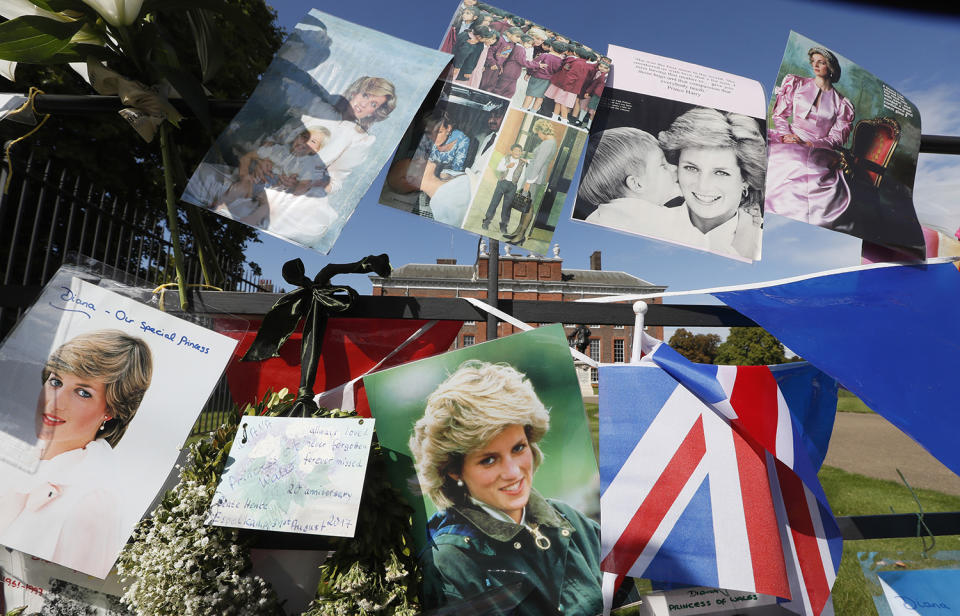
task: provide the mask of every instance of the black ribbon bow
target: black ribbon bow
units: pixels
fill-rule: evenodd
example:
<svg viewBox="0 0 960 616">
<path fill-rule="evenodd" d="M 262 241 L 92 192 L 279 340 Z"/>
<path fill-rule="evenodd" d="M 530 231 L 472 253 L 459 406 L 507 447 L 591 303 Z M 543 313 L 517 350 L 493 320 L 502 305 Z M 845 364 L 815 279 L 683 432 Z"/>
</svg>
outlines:
<svg viewBox="0 0 960 616">
<path fill-rule="evenodd" d="M 391 270 L 389 257 L 385 254 L 367 256 L 357 262 L 346 264 L 327 264 L 312 280 L 305 275 L 305 266 L 299 258 L 288 261 L 282 267 L 282 276 L 286 282 L 299 288 L 281 297 L 264 317 L 253 343 L 243 357 L 241 361 L 258 361 L 279 356 L 279 349 L 291 336 L 302 318 L 304 322 L 301 346 L 301 372 L 298 396 L 288 416 L 310 417 L 318 410 L 313 389 L 319 362 L 326 325 L 330 314 L 347 310 L 359 295 L 352 287 L 331 285 L 330 280 L 337 274 L 374 272 L 383 277 L 389 277 Z"/>
</svg>

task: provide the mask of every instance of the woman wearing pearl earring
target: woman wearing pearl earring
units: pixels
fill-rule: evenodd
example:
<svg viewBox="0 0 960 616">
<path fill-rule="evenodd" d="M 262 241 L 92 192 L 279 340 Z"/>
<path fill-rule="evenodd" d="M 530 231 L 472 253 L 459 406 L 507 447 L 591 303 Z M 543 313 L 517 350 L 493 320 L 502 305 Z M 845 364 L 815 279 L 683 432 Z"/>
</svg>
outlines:
<svg viewBox="0 0 960 616">
<path fill-rule="evenodd" d="M 108 479 L 113 467 L 112 449 L 120 440 L 134 416 L 150 383 L 152 374 L 152 355 L 145 342 L 116 330 L 100 330 L 78 336 L 63 344 L 50 355 L 42 371 L 42 386 L 36 408 L 36 429 L 43 451 L 37 471 L 26 479 L 5 484 L 0 495 L 0 543 L 27 546 L 30 554 L 80 570 L 108 570 L 123 540 L 119 535 L 118 499 Z"/>
<path fill-rule="evenodd" d="M 471 360 L 464 363 L 428 397 L 424 416 L 417 422 L 409 442 L 420 484 L 439 510 L 427 523 L 428 546 L 420 556 L 423 571 L 422 607 L 427 609 L 471 599 L 491 590 L 517 599 L 514 604 L 498 606 L 509 614 L 596 614 L 602 612 L 599 525 L 565 503 L 544 498 L 532 487 L 533 475 L 544 457 L 538 444 L 549 428 L 549 414 L 525 375 L 508 365 Z"/>
</svg>

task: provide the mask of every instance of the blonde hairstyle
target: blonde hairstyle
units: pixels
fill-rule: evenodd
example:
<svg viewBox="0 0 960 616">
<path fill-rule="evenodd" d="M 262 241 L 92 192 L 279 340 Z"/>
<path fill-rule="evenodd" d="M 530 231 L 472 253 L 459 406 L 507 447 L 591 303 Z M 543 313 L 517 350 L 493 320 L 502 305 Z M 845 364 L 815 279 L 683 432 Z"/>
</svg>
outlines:
<svg viewBox="0 0 960 616">
<path fill-rule="evenodd" d="M 695 107 L 675 119 L 668 130 L 659 132 L 660 144 L 670 162 L 676 164 L 683 148 L 732 148 L 744 180 L 748 184 L 747 192 L 741 200 L 740 207 L 748 210 L 762 212 L 766 169 L 766 142 L 756 120 L 748 116 L 731 112 L 723 112 L 710 108 Z"/>
<path fill-rule="evenodd" d="M 331 135 L 330 130 L 325 127 L 321 126 L 309 126 L 303 132 L 308 134 L 308 136 L 315 134 L 322 136 L 324 146 Z"/>
<path fill-rule="evenodd" d="M 116 446 L 136 413 L 152 378 L 152 353 L 143 340 L 128 335 L 118 330 L 100 330 L 80 335 L 68 341 L 55 350 L 49 357 L 42 372 L 43 382 L 47 381 L 51 373 L 70 374 L 85 378 L 95 379 L 104 382 L 106 405 L 112 419 L 106 421 L 103 430 L 98 431 L 95 438 L 103 438 L 112 446 Z"/>
<path fill-rule="evenodd" d="M 344 99 L 348 102 L 357 94 L 368 94 L 372 96 L 385 96 L 387 100 L 371 116 L 356 121 L 361 128 L 366 130 L 376 122 L 386 119 L 395 108 L 397 103 L 395 87 L 389 80 L 379 77 L 364 76 L 353 82 L 343 94 Z"/>
<path fill-rule="evenodd" d="M 533 125 L 532 132 L 536 133 L 538 132 L 545 135 L 549 136 L 553 136 L 555 134 L 553 126 L 550 121 L 542 118 L 536 121 Z"/>
<path fill-rule="evenodd" d="M 549 429 L 549 413 L 536 394 L 531 383 L 524 374 L 507 364 L 470 360 L 465 362 L 428 397 L 424 415 L 415 425 L 409 444 L 421 486 L 439 510 L 466 499 L 466 489 L 458 486 L 448 473 L 461 474 L 464 457 L 470 452 L 480 449 L 510 425 L 522 425 L 532 450 L 534 470 L 542 463 L 543 455 L 537 443 Z"/>
<path fill-rule="evenodd" d="M 579 197 L 594 205 L 602 205 L 625 195 L 626 177 L 633 175 L 643 181 L 648 161 L 652 155 L 662 156 L 659 143 L 652 135 L 640 129 L 632 127 L 616 127 L 590 135 L 586 160 L 590 161 L 583 174 L 578 191 Z"/>
</svg>

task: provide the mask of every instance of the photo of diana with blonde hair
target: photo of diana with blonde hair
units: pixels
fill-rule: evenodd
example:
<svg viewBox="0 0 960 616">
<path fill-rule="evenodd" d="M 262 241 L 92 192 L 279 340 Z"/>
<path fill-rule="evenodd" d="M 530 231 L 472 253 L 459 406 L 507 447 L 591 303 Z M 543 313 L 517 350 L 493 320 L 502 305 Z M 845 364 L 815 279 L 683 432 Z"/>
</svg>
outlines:
<svg viewBox="0 0 960 616">
<path fill-rule="evenodd" d="M 544 458 L 538 443 L 549 430 L 550 416 L 527 377 L 508 364 L 469 360 L 463 364 L 429 396 L 424 415 L 416 424 L 409 443 L 422 487 L 439 510 L 427 523 L 431 544 L 420 557 L 424 573 L 424 607 L 429 608 L 476 595 L 493 586 L 504 585 L 524 579 L 532 584 L 533 591 L 517 612 L 535 614 L 562 609 L 563 613 L 592 614 L 600 612 L 599 525 L 565 503 L 545 498 L 532 486 L 533 477 Z"/>
<path fill-rule="evenodd" d="M 42 369 L 42 383 L 36 406 L 36 434 L 42 450 L 39 467 L 34 474 L 5 480 L 0 492 L 0 545 L 15 537 L 17 545 L 30 545 L 32 554 L 81 571 L 109 569 L 127 536 L 121 534 L 119 508 L 121 496 L 106 478 L 116 461 L 112 450 L 120 441 L 137 412 L 152 379 L 153 355 L 145 341 L 117 330 L 106 329 L 89 332 L 70 339 L 51 353 Z"/>
<path fill-rule="evenodd" d="M 421 608 L 497 606 L 494 613 L 527 614 L 598 614 L 602 610 L 599 561 L 599 477 L 594 446 L 566 338 L 560 325 L 550 325 L 385 370 L 365 377 L 364 384 L 382 447 L 389 451 L 391 480 L 413 508 L 413 543 L 423 571 Z"/>
</svg>

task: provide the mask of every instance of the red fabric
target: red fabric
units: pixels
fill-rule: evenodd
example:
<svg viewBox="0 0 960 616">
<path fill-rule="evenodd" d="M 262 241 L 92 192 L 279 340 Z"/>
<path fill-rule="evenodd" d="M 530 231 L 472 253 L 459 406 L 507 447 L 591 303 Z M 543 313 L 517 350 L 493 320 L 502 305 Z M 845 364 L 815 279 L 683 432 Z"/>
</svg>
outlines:
<svg viewBox="0 0 960 616">
<path fill-rule="evenodd" d="M 332 389 L 368 371 L 425 324 L 427 320 L 330 318 L 324 338 L 314 391 L 320 393 Z M 285 387 L 295 393 L 299 387 L 300 375 L 300 347 L 302 328 L 298 328 L 281 348 L 278 357 L 259 362 L 239 362 L 253 342 L 260 324 L 258 320 L 248 322 L 236 319 L 216 319 L 215 330 L 239 341 L 227 369 L 228 382 L 233 399 L 241 408 L 247 403 L 254 403 L 262 398 L 268 388 L 277 391 Z M 439 321 L 383 364 L 382 369 L 445 352 L 454 341 L 463 324 L 459 321 Z M 358 413 L 370 416 L 362 388 L 357 393 L 356 405 Z"/>
</svg>

